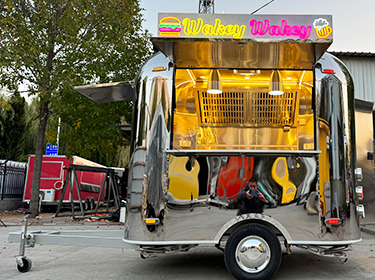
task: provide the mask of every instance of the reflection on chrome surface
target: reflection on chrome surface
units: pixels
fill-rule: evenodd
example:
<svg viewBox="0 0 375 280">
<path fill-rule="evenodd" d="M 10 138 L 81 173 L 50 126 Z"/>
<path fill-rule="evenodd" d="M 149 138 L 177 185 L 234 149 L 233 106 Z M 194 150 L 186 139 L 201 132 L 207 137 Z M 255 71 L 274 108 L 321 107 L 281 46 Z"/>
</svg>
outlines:
<svg viewBox="0 0 375 280">
<path fill-rule="evenodd" d="M 354 173 L 355 164 L 354 99 L 351 80 L 345 67 L 336 62 L 335 75 L 324 74 L 319 68 L 314 71 L 281 71 L 284 79 L 291 78 L 286 96 L 274 98 L 264 93 L 271 71 L 250 72 L 259 76 L 250 83 L 233 70 L 222 70 L 224 95 L 215 99 L 205 93 L 207 69 L 173 69 L 168 59 L 158 54 L 150 59 L 166 69 L 164 73 L 152 72 L 147 66 L 143 69 L 138 85 L 139 93 L 135 104 L 134 121 L 136 125 L 132 141 L 132 154 L 129 173 L 129 192 L 126 225 L 126 238 L 130 240 L 149 241 L 218 241 L 224 233 L 239 224 L 256 220 L 266 223 L 276 231 L 281 232 L 290 244 L 301 242 L 329 242 L 359 239 L 358 216 L 355 206 L 358 202 L 354 191 L 356 184 Z M 245 213 L 237 216 L 239 205 L 238 195 L 248 188 L 246 184 L 252 178 L 258 179 L 257 188 L 267 202 L 262 213 Z M 235 155 L 215 156 L 203 152 L 216 150 L 231 151 L 247 151 L 247 155 Z M 180 151 L 199 150 L 202 154 L 178 155 L 168 152 L 169 148 Z M 143 223 L 143 218 L 159 218 L 160 224 L 148 225 Z M 320 153 L 302 156 L 298 151 L 319 151 Z M 324 55 L 323 65 L 334 60 L 330 55 Z M 290 151 L 287 155 L 277 156 L 271 151 Z M 337 224 L 328 224 L 326 219 L 336 218 Z M 259 193 L 249 194 L 244 196 L 253 200 Z M 265 151 L 261 156 L 254 152 Z"/>
<path fill-rule="evenodd" d="M 271 257 L 271 252 L 269 247 L 267 243 L 264 239 L 257 236 L 249 236 L 242 240 L 237 247 L 235 254 L 237 263 L 241 269 L 249 273 L 257 273 L 265 269 L 270 261 Z"/>
</svg>

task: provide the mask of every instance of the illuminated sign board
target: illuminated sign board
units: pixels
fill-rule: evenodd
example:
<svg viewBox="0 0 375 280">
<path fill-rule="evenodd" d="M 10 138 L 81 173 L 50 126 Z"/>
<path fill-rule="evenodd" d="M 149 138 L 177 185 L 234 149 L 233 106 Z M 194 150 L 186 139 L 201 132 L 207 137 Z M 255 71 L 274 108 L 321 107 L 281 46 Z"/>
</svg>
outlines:
<svg viewBox="0 0 375 280">
<path fill-rule="evenodd" d="M 158 36 L 168 38 L 219 38 L 242 39 L 253 39 L 258 41 L 283 40 L 298 40 L 311 41 L 332 40 L 332 16 L 328 15 L 249 15 L 211 14 L 159 13 L 158 18 L 159 27 L 158 30 Z"/>
</svg>

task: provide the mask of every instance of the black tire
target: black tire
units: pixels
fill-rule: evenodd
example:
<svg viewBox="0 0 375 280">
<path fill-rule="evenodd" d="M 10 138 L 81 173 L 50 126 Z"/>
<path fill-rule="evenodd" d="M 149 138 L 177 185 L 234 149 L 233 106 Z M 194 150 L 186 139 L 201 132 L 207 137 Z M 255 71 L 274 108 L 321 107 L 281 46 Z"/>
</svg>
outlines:
<svg viewBox="0 0 375 280">
<path fill-rule="evenodd" d="M 84 207 L 85 211 L 87 211 L 91 210 L 90 199 L 88 198 L 85 199 Z"/>
<path fill-rule="evenodd" d="M 91 197 L 90 200 L 90 206 L 91 210 L 95 210 L 96 203 L 95 202 L 94 198 Z"/>
<path fill-rule="evenodd" d="M 224 256 L 227 268 L 234 277 L 239 280 L 263 280 L 270 279 L 277 271 L 281 263 L 282 256 L 280 243 L 277 237 L 265 226 L 257 224 L 247 224 L 239 228 L 231 235 L 226 244 Z"/>
<path fill-rule="evenodd" d="M 17 268 L 19 272 L 24 273 L 28 272 L 31 268 L 32 267 L 32 263 L 30 259 L 26 258 L 22 258 L 23 266 L 21 266 L 17 264 Z"/>
</svg>

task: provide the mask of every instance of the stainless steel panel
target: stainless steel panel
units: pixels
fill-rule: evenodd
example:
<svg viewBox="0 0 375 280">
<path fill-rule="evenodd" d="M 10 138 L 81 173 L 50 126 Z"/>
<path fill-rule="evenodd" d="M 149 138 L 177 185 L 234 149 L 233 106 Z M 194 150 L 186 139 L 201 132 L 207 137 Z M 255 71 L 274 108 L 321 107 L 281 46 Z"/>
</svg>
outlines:
<svg viewBox="0 0 375 280">
<path fill-rule="evenodd" d="M 324 186 L 320 186 L 322 200 L 326 200 L 326 207 L 325 211 L 321 213 L 322 218 L 338 218 L 341 222 L 349 227 L 352 232 L 353 237 L 359 238 L 358 215 L 354 207 L 359 203 L 354 191 L 357 183 L 354 175 L 354 171 L 356 167 L 356 153 L 355 149 L 356 145 L 354 115 L 354 90 L 353 81 L 349 72 L 345 65 L 335 57 L 329 54 L 325 54 L 317 63 L 316 78 L 316 103 L 317 117 L 327 123 L 327 130 L 328 134 L 327 143 L 327 152 L 329 155 L 329 181 L 323 182 Z M 331 227 L 325 225 L 331 234 L 338 236 L 342 235 L 340 227 Z M 321 69 L 329 69 L 334 71 L 334 74 L 324 74 Z M 324 229 L 324 223 L 321 228 Z"/>
<path fill-rule="evenodd" d="M 242 156 L 277 156 L 281 157 L 283 156 L 308 157 L 312 157 L 320 154 L 322 151 L 308 150 L 310 151 L 286 150 L 239 150 L 241 149 L 236 150 L 232 150 L 228 149 L 229 150 L 170 150 L 166 151 L 171 155 L 182 156 Z"/>
<path fill-rule="evenodd" d="M 113 82 L 115 83 L 95 84 L 97 85 L 79 86 L 75 87 L 74 89 L 91 99 L 98 103 L 104 103 L 120 101 L 129 100 L 134 100 L 135 96 L 134 82 Z"/>
<path fill-rule="evenodd" d="M 322 43 L 318 44 L 306 43 L 293 43 L 289 42 L 279 43 L 263 43 L 248 41 L 233 41 L 224 40 L 196 41 L 177 39 L 172 41 L 158 38 L 153 38 L 153 43 L 176 64 L 176 67 L 187 68 L 248 68 L 257 69 L 266 68 L 271 69 L 275 68 L 288 69 L 310 69 L 315 62 L 325 51 L 329 47 L 330 43 Z"/>
<path fill-rule="evenodd" d="M 164 225 L 150 227 L 133 221 L 138 219 L 136 213 L 132 214 L 133 223 L 128 223 L 129 229 L 137 225 L 142 227 L 128 233 L 128 239 L 144 241 L 150 240 L 171 241 L 216 240 L 217 234 L 241 221 L 255 219 L 262 221 L 273 221 L 271 224 L 286 235 L 288 242 L 320 242 L 358 239 L 358 227 L 352 228 L 351 220 L 355 218 L 355 214 L 348 215 L 343 223 L 336 227 L 319 226 L 319 220 L 323 218 L 319 213 L 319 202 L 316 198 L 316 163 L 315 159 L 298 158 L 295 165 L 288 164 L 289 159 L 284 157 L 210 157 L 196 158 L 193 166 L 189 165 L 189 157 L 174 157 L 169 165 L 169 182 Z M 237 217 L 238 206 L 237 196 L 251 176 L 259 179 L 259 188 L 270 203 L 264 210 L 263 214 L 245 214 Z"/>
<path fill-rule="evenodd" d="M 130 161 L 128 191 L 128 201 L 126 227 L 129 231 L 130 236 L 136 235 L 145 240 L 150 239 L 162 239 L 163 233 L 165 210 L 165 194 L 166 175 L 168 172 L 168 167 L 164 152 L 170 146 L 170 140 L 172 100 L 172 79 L 174 72 L 172 65 L 168 59 L 162 54 L 158 53 L 149 59 L 139 73 L 137 85 L 137 92 L 133 115 L 133 124 L 134 130 L 132 135 L 131 144 L 132 151 L 134 151 Z M 143 221 L 144 218 L 159 218 L 160 224 L 156 226 L 146 226 Z"/>
</svg>

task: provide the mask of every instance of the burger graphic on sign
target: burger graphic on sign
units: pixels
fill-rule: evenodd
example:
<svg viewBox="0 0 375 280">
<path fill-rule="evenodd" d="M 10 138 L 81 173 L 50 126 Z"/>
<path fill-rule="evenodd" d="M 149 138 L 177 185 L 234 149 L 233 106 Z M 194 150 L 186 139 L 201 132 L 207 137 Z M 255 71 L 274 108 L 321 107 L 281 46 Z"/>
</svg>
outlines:
<svg viewBox="0 0 375 280">
<path fill-rule="evenodd" d="M 161 36 L 179 36 L 181 31 L 181 24 L 180 20 L 174 17 L 164 17 L 164 18 L 160 20 L 159 27 L 159 31 Z"/>
</svg>

